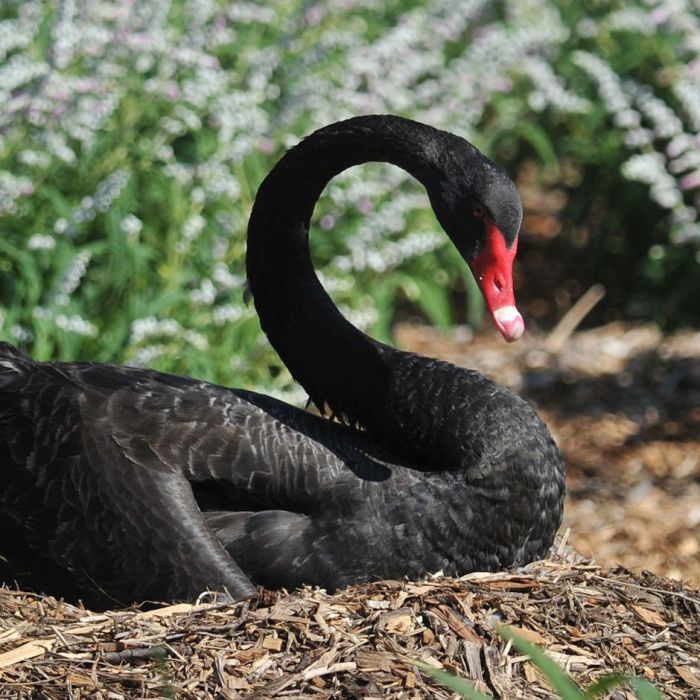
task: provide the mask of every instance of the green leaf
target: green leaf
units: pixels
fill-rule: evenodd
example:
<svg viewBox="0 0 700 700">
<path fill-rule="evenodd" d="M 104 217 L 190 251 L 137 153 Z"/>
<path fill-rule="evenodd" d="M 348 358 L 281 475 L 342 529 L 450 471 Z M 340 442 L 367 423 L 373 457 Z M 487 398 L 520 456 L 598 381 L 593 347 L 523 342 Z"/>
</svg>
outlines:
<svg viewBox="0 0 700 700">
<path fill-rule="evenodd" d="M 417 303 L 420 308 L 428 317 L 431 323 L 441 329 L 444 330 L 450 327 L 452 322 L 451 315 L 451 309 L 449 297 L 449 288 L 444 287 L 429 279 L 423 278 L 414 278 L 414 282 L 418 288 L 419 292 Z"/>
<path fill-rule="evenodd" d="M 601 696 L 608 692 L 611 689 L 624 684 L 628 681 L 628 677 L 623 674 L 609 674 L 600 678 L 586 688 L 585 695 L 587 699 L 593 699 Z"/>
<path fill-rule="evenodd" d="M 575 682 L 540 648 L 521 637 L 505 626 L 501 626 L 498 630 L 500 635 L 511 642 L 521 652 L 528 655 L 532 661 L 546 677 L 554 689 L 558 691 L 564 700 L 587 700 L 585 696 Z"/>
<path fill-rule="evenodd" d="M 619 673 L 605 675 L 588 687 L 585 694 L 586 698 L 593 699 L 603 695 L 613 688 L 626 685 L 631 687 L 635 692 L 639 700 L 662 700 L 662 696 L 656 688 L 649 682 L 641 678 Z"/>
<path fill-rule="evenodd" d="M 553 145 L 546 131 L 541 127 L 535 124 L 528 122 L 521 124 L 517 130 L 520 136 L 527 141 L 539 157 L 545 166 L 557 168 L 559 161 Z"/>
<path fill-rule="evenodd" d="M 640 700 L 662 700 L 663 696 L 652 684 L 644 679 L 637 677 L 629 677 L 627 680 L 627 684 L 631 686 Z"/>
<path fill-rule="evenodd" d="M 465 680 L 461 679 L 450 673 L 433 667 L 421 662 L 414 662 L 417 668 L 452 690 L 458 693 L 463 697 L 469 700 L 492 700 L 492 698 L 481 693 L 474 688 L 473 684 Z"/>
<path fill-rule="evenodd" d="M 473 275 L 468 271 L 464 273 L 465 285 L 467 289 L 467 322 L 473 328 L 478 328 L 481 324 L 484 318 L 485 306 L 484 298 Z"/>
</svg>

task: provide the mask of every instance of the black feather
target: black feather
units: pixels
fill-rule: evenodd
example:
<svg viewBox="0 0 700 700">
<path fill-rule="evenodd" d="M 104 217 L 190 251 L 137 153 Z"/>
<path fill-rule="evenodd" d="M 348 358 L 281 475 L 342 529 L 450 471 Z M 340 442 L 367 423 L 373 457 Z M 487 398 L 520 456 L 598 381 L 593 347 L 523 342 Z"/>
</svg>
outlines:
<svg viewBox="0 0 700 700">
<path fill-rule="evenodd" d="M 309 414 L 265 396 L 147 370 L 86 363 L 35 362 L 7 344 L 0 344 L 0 551 L 0 576 L 49 592 L 106 603 L 151 599 L 192 599 L 204 588 L 226 589 L 234 599 L 249 596 L 255 583 L 272 587 L 317 584 L 331 589 L 375 577 L 419 576 L 440 569 L 451 575 L 520 565 L 545 554 L 560 523 L 564 488 L 563 462 L 547 430 L 528 404 L 477 373 L 381 345 L 354 328 L 341 316 L 316 279 L 308 253 L 308 226 L 314 203 L 328 180 L 346 167 L 370 160 L 386 160 L 407 169 L 424 183 L 441 222 L 467 259 L 480 249 L 481 224 L 471 214 L 474 200 L 485 206 L 509 239 L 516 238 L 521 208 L 514 186 L 500 170 L 463 139 L 398 117 L 363 117 L 324 128 L 287 153 L 260 187 L 249 225 L 248 278 L 261 323 L 276 349 L 317 406 L 328 406 L 346 425 Z"/>
</svg>

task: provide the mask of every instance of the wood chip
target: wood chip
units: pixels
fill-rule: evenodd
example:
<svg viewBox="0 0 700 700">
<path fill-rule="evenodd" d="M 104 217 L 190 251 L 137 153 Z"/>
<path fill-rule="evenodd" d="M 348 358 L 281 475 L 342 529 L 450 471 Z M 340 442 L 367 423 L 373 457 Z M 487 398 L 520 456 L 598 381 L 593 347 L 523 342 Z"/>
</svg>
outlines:
<svg viewBox="0 0 700 700">
<path fill-rule="evenodd" d="M 445 605 L 437 605 L 434 609 L 435 614 L 443 620 L 453 632 L 463 639 L 475 644 L 480 645 L 482 641 L 480 637 L 475 633 L 473 629 L 462 620 L 452 609 Z"/>
<path fill-rule="evenodd" d="M 512 625 L 508 625 L 509 629 L 515 632 L 520 637 L 532 643 L 542 646 L 546 644 L 547 640 L 538 632 L 529 628 Z"/>
<path fill-rule="evenodd" d="M 641 606 L 632 604 L 631 607 L 638 616 L 646 623 L 662 628 L 667 626 L 666 620 L 660 615 L 658 611 L 649 609 Z"/>
<path fill-rule="evenodd" d="M 354 671 L 357 667 L 355 662 L 342 662 L 333 665 L 317 668 L 310 671 L 306 671 L 302 675 L 305 680 L 308 680 L 315 677 L 350 671 Z"/>
<path fill-rule="evenodd" d="M 28 642 L 0 655 L 0 668 L 5 668 L 42 655 L 53 646 L 55 639 L 37 639 L 33 641 Z"/>
<path fill-rule="evenodd" d="M 381 652 L 359 649 L 356 653 L 356 660 L 357 668 L 365 672 L 378 671 L 392 672 L 393 668 L 394 660 L 386 654 Z"/>
<path fill-rule="evenodd" d="M 404 634 L 413 630 L 414 626 L 414 618 L 411 610 L 403 608 L 380 615 L 378 622 L 378 628 L 390 634 Z"/>
<path fill-rule="evenodd" d="M 282 639 L 273 637 L 266 637 L 262 643 L 262 647 L 265 649 L 271 650 L 279 652 L 284 647 L 284 643 Z"/>
<path fill-rule="evenodd" d="M 649 574 L 635 575 L 623 569 L 604 570 L 561 547 L 562 556 L 536 563 L 514 574 L 508 572 L 454 579 L 439 576 L 426 582 L 378 582 L 350 587 L 333 595 L 309 587 L 289 594 L 269 594 L 267 606 L 251 601 L 229 605 L 172 605 L 148 611 L 118 610 L 98 614 L 34 594 L 0 589 L 0 662 L 2 681 L 18 697 L 31 696 L 38 687 L 47 698 L 60 697 L 68 682 L 76 697 L 99 693 L 104 700 L 133 697 L 196 697 L 200 700 L 287 697 L 325 700 L 350 696 L 391 699 L 422 697 L 449 700 L 451 692 L 412 665 L 415 660 L 448 670 L 504 697 L 554 698 L 547 682 L 529 661 L 499 635 L 496 628 L 503 623 L 540 646 L 584 687 L 606 673 L 623 670 L 652 680 L 669 700 L 685 700 L 700 687 L 695 659 L 700 658 L 700 639 L 692 632 L 700 627 L 700 591 Z"/>
<path fill-rule="evenodd" d="M 700 670 L 697 666 L 693 667 L 689 666 L 679 666 L 677 665 L 673 667 L 680 677 L 690 686 L 694 688 L 700 688 Z"/>
</svg>

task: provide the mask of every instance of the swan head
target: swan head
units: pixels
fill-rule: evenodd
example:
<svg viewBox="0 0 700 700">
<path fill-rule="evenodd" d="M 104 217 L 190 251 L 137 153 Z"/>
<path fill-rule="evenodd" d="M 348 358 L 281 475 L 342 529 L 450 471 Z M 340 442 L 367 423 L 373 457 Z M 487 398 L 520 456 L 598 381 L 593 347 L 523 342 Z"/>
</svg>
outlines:
<svg viewBox="0 0 700 700">
<path fill-rule="evenodd" d="M 427 185 L 431 202 L 440 223 L 470 268 L 483 295 L 494 324 L 506 341 L 512 342 L 520 338 L 524 331 L 524 322 L 515 305 L 513 285 L 513 265 L 517 249 L 519 231 L 522 220 L 522 204 L 515 185 L 505 173 L 470 144 L 455 136 L 455 142 L 451 144 L 449 163 L 442 163 L 439 176 Z"/>
<path fill-rule="evenodd" d="M 488 214 L 483 214 L 483 235 L 481 247 L 478 252 L 468 263 L 483 295 L 495 325 L 506 341 L 511 342 L 519 339 L 524 331 L 524 322 L 515 305 L 513 282 L 513 264 L 517 249 L 517 234 L 510 247 L 508 247 L 505 235 Z"/>
</svg>

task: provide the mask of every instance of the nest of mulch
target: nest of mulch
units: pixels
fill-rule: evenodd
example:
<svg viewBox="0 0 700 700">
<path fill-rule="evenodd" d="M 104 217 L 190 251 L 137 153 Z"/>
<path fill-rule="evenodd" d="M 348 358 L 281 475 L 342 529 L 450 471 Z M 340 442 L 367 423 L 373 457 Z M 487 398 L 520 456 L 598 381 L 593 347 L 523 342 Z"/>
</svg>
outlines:
<svg viewBox="0 0 700 700">
<path fill-rule="evenodd" d="M 315 698 L 452 698 L 453 694 L 414 665 L 415 660 L 474 681 L 477 688 L 498 698 L 557 698 L 533 664 L 497 632 L 504 624 L 541 647 L 582 685 L 613 671 L 649 678 L 668 698 L 700 698 L 700 591 L 646 572 L 638 576 L 622 568 L 607 570 L 575 556 L 561 544 L 560 553 L 515 572 L 468 575 L 457 580 L 437 575 L 421 582 L 384 581 L 354 586 L 331 595 L 319 589 L 304 589 L 290 594 L 262 592 L 254 599 L 235 604 L 179 604 L 142 611 L 134 608 L 97 614 L 52 598 L 0 588 L 0 698 L 84 698 Z M 620 689 L 613 698 L 633 698 Z"/>
</svg>

